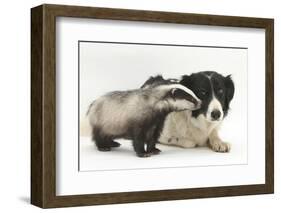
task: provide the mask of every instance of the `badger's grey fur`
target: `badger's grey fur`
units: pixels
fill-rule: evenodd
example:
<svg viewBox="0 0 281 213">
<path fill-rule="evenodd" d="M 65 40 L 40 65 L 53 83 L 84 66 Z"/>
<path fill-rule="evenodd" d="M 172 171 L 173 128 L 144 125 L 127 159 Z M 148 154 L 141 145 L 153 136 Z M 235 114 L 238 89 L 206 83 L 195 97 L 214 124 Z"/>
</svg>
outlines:
<svg viewBox="0 0 281 213">
<path fill-rule="evenodd" d="M 88 112 L 89 121 L 92 128 L 92 138 L 95 142 L 97 147 L 100 151 L 109 151 L 113 147 L 117 147 L 121 145 L 113 140 L 115 139 L 123 138 L 132 140 L 134 149 L 138 157 L 145 157 L 161 152 L 155 146 L 162 128 L 166 116 L 173 111 L 190 110 L 194 110 L 200 107 L 201 102 L 192 91 L 181 85 L 173 83 L 170 81 L 156 86 L 140 89 L 125 91 L 116 91 L 108 93 L 94 101 L 91 105 Z"/>
</svg>

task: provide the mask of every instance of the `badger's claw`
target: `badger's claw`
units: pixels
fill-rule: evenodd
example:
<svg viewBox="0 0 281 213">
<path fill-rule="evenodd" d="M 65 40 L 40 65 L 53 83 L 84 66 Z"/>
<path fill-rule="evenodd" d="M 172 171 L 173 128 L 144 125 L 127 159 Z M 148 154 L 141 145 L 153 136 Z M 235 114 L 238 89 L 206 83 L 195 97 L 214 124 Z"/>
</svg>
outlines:
<svg viewBox="0 0 281 213">
<path fill-rule="evenodd" d="M 158 154 L 162 151 L 159 149 L 155 148 L 152 150 L 152 154 L 156 155 L 154 154 Z"/>
<path fill-rule="evenodd" d="M 98 150 L 101 151 L 105 152 L 106 151 L 111 151 L 111 148 L 109 147 L 99 147 Z"/>
<path fill-rule="evenodd" d="M 115 141 L 111 141 L 110 146 L 113 147 L 120 147 L 121 145 L 121 144 Z"/>
<path fill-rule="evenodd" d="M 144 158 L 145 157 L 149 157 L 153 154 L 151 153 L 143 152 L 145 153 L 137 153 L 137 156 L 140 157 Z"/>
</svg>

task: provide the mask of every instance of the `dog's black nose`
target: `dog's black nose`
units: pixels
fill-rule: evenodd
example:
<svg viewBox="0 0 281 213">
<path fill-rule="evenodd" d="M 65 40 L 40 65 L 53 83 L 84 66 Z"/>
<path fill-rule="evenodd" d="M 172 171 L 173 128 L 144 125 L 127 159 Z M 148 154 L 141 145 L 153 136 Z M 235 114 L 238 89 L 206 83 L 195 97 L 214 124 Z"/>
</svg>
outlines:
<svg viewBox="0 0 281 213">
<path fill-rule="evenodd" d="M 214 110 L 211 112 L 211 116 L 213 120 L 218 120 L 220 118 L 221 114 L 222 113 L 218 110 Z"/>
</svg>

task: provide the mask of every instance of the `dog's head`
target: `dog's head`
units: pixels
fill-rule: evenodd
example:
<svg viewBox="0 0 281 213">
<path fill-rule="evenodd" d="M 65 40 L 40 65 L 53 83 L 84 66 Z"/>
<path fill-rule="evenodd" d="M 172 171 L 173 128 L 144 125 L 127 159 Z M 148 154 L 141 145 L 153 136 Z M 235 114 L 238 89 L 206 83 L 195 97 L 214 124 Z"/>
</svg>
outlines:
<svg viewBox="0 0 281 213">
<path fill-rule="evenodd" d="M 220 121 L 227 115 L 229 109 L 229 105 L 234 95 L 234 84 L 232 80 L 230 75 L 225 77 L 220 74 L 216 72 L 210 71 L 206 71 L 202 72 L 196 73 L 190 75 L 186 75 L 182 76 L 180 83 L 185 86 L 192 90 L 198 98 L 202 101 L 200 109 L 193 111 L 192 110 L 192 114 L 195 118 L 201 114 L 205 117 L 207 121 L 211 122 L 215 122 Z"/>
</svg>

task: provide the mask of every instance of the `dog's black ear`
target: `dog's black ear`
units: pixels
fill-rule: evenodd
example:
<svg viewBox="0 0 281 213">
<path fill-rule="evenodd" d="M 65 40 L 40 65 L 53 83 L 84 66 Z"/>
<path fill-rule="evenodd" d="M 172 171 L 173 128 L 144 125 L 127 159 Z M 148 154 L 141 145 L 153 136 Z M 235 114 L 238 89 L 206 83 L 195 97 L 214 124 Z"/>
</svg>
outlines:
<svg viewBox="0 0 281 213">
<path fill-rule="evenodd" d="M 235 89 L 233 79 L 232 81 L 231 75 L 229 75 L 225 77 L 225 81 L 224 84 L 225 82 L 226 94 L 225 101 L 225 105 L 227 109 L 229 108 L 229 104 L 233 98 Z"/>
<path fill-rule="evenodd" d="M 142 89 L 147 87 L 158 81 L 161 82 L 159 81 L 164 81 L 163 77 L 161 76 L 163 75 L 159 75 L 155 76 L 154 77 L 152 76 L 146 81 L 145 82 L 141 87 Z"/>
<path fill-rule="evenodd" d="M 183 75 L 179 83 L 187 87 L 191 86 L 191 81 L 192 83 L 191 79 L 191 76 L 187 75 Z"/>
</svg>

